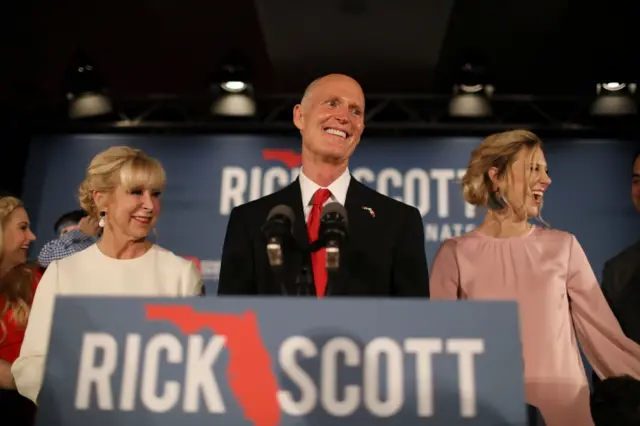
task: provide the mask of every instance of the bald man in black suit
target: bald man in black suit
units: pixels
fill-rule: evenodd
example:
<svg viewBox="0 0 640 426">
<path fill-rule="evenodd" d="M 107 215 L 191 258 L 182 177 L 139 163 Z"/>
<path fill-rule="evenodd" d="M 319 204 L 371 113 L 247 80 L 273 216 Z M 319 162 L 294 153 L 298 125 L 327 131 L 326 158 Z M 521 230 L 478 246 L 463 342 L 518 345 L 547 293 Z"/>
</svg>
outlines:
<svg viewBox="0 0 640 426">
<path fill-rule="evenodd" d="M 429 298 L 429 287 L 423 224 L 420 213 L 417 209 L 385 196 L 361 184 L 349 174 L 348 161 L 360 140 L 364 127 L 365 98 L 360 85 L 353 79 L 345 75 L 333 74 L 321 78 L 311 83 L 301 101 L 293 110 L 294 123 L 302 135 L 302 167 L 299 177 L 289 186 L 273 194 L 235 208 L 231 212 L 223 249 L 218 295 L 306 295 L 320 297 L 328 295 L 355 296 L 388 296 Z M 310 236 L 317 232 L 318 217 L 322 206 L 330 202 L 337 202 L 344 206 L 348 215 L 348 241 L 342 251 L 340 268 L 337 279 L 329 287 L 324 264 L 324 249 L 312 254 L 309 249 Z M 272 208 L 281 204 L 289 206 L 295 214 L 294 239 L 285 253 L 286 265 L 282 280 L 277 280 L 268 263 L 261 227 Z"/>
</svg>

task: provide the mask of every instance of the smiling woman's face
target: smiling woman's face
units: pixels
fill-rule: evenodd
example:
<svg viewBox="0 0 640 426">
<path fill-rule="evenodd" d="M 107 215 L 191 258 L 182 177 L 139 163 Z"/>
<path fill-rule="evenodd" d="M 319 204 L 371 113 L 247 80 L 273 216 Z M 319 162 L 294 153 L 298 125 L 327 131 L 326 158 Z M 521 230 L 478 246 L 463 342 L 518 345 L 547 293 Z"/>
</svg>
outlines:
<svg viewBox="0 0 640 426">
<path fill-rule="evenodd" d="M 30 243 L 36 239 L 30 228 L 29 218 L 26 211 L 23 207 L 17 207 L 6 217 L 2 224 L 3 236 L 2 252 L 0 255 L 0 260 L 5 267 L 9 269 L 26 262 L 27 258 L 27 253 Z"/>
</svg>

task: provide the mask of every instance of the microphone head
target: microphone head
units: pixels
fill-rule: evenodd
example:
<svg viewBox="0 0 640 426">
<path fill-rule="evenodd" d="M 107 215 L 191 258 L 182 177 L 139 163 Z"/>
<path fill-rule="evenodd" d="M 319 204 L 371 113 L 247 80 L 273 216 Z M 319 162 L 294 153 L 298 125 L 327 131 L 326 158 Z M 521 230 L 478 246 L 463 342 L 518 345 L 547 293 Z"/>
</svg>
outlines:
<svg viewBox="0 0 640 426">
<path fill-rule="evenodd" d="M 295 215 L 292 208 L 286 205 L 281 204 L 276 206 L 272 208 L 268 214 L 267 218 L 267 222 L 274 219 L 278 216 L 286 218 L 291 224 L 291 232 L 293 232 L 293 225 L 295 221 Z"/>
<path fill-rule="evenodd" d="M 292 222 L 294 221 L 295 215 L 291 207 L 282 204 L 276 206 L 271 209 L 267 217 L 267 220 L 269 220 L 277 215 L 282 215 L 286 217 Z"/>
<path fill-rule="evenodd" d="M 337 202 L 332 202 L 325 205 L 322 211 L 321 216 L 321 221 L 332 220 L 343 220 L 346 227 L 348 222 L 348 217 L 347 212 L 344 206 Z"/>
</svg>

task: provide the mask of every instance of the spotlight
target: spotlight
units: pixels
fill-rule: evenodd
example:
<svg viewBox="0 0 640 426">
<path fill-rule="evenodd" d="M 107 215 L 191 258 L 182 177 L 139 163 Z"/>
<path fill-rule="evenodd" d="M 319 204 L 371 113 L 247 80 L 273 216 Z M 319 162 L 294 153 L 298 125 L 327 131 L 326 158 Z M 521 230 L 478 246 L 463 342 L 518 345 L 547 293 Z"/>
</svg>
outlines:
<svg viewBox="0 0 640 426">
<path fill-rule="evenodd" d="M 591 110 L 592 115 L 599 116 L 614 116 L 635 115 L 637 112 L 637 105 L 634 97 L 637 87 L 635 83 L 611 82 L 604 82 L 596 85 L 596 92 L 597 96 L 592 105 Z"/>
<path fill-rule="evenodd" d="M 605 83 L 602 83 L 602 88 L 605 90 L 613 92 L 616 91 L 624 89 L 627 85 L 625 83 L 613 82 L 609 82 Z"/>
<path fill-rule="evenodd" d="M 105 92 L 105 82 L 103 77 L 97 70 L 91 58 L 84 51 L 78 50 L 74 55 L 65 75 L 63 84 L 67 99 L 69 102 L 69 116 L 74 119 L 101 116 L 111 113 L 113 109 L 111 101 Z"/>
<path fill-rule="evenodd" d="M 231 55 L 214 74 L 212 78 L 211 87 L 215 99 L 211 106 L 211 113 L 215 115 L 239 117 L 249 117 L 255 115 L 256 111 L 256 105 L 253 95 L 253 87 L 251 83 L 251 77 L 248 69 L 246 60 L 238 55 Z"/>
<path fill-rule="evenodd" d="M 241 81 L 225 81 L 227 82 L 222 82 L 221 85 L 222 89 L 228 92 L 233 93 L 239 93 L 244 91 L 247 89 L 247 85 L 245 82 Z"/>
<path fill-rule="evenodd" d="M 453 117 L 479 118 L 484 117 L 492 116 L 492 109 L 490 101 L 494 91 L 494 87 L 488 83 L 488 79 L 486 69 L 478 61 L 474 62 L 468 61 L 463 64 L 459 71 L 457 82 L 454 86 L 453 93 L 454 93 L 449 105 L 449 115 Z"/>
</svg>

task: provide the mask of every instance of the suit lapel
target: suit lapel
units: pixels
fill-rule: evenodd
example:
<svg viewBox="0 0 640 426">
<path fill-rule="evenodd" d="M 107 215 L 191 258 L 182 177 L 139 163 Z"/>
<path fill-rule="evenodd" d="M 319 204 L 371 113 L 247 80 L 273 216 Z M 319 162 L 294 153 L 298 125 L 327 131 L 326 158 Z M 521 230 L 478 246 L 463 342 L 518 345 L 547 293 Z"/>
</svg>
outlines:
<svg viewBox="0 0 640 426">
<path fill-rule="evenodd" d="M 343 295 L 350 294 L 349 288 L 356 283 L 352 281 L 357 280 L 354 270 L 352 270 L 357 252 L 363 250 L 362 244 L 368 244 L 370 237 L 374 231 L 375 221 L 370 211 L 365 208 L 369 207 L 366 188 L 352 176 L 349 185 L 345 202 L 345 207 L 348 217 L 348 241 L 345 248 L 345 252 L 344 260 L 341 264 L 338 282 L 333 290 L 333 295 Z"/>
<path fill-rule="evenodd" d="M 348 216 L 349 236 L 350 241 L 352 236 L 354 241 L 369 241 L 370 233 L 374 230 L 375 224 L 375 212 L 370 204 L 371 202 L 367 189 L 362 184 L 352 177 L 350 182 L 345 204 Z"/>
<path fill-rule="evenodd" d="M 309 247 L 306 222 L 302 203 L 302 199 L 300 186 L 298 178 L 291 186 L 292 188 L 291 204 L 295 214 L 295 220 L 293 232 L 294 238 L 299 248 L 303 250 L 308 250 L 308 245 Z"/>
</svg>

